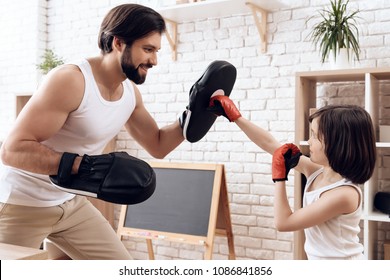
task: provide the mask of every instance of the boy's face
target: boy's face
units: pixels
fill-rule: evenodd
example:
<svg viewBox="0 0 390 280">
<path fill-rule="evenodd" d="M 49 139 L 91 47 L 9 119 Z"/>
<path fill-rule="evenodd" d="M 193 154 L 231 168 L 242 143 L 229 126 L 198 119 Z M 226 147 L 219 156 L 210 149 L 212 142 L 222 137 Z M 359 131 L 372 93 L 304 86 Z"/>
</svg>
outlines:
<svg viewBox="0 0 390 280">
<path fill-rule="evenodd" d="M 145 37 L 135 41 L 131 46 L 126 46 L 121 59 L 121 64 L 122 70 L 125 74 L 127 78 L 131 80 L 137 84 L 141 84 L 145 81 L 147 74 L 148 69 L 153 67 L 153 66 L 157 65 L 157 53 L 161 46 L 161 34 L 155 32 Z"/>
<path fill-rule="evenodd" d="M 314 118 L 311 124 L 311 130 L 310 134 L 311 134 L 309 141 L 308 141 L 310 149 L 310 158 L 313 162 L 324 166 L 329 164 L 327 158 L 325 154 L 325 146 L 323 142 L 323 139 L 319 139 L 318 130 L 318 118 Z"/>
</svg>

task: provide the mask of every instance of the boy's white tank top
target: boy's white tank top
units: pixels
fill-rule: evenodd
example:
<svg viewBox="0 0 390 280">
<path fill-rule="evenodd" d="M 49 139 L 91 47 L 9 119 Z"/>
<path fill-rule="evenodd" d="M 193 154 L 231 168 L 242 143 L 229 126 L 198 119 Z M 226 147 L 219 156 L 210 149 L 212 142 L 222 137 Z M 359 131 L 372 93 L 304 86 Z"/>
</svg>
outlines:
<svg viewBox="0 0 390 280">
<path fill-rule="evenodd" d="M 134 110 L 136 102 L 134 88 L 131 82 L 128 80 L 123 81 L 123 95 L 118 101 L 107 101 L 101 95 L 97 85 L 93 76 L 92 70 L 87 60 L 83 60 L 75 63 L 70 63 L 77 65 L 80 69 L 84 76 L 85 82 L 85 89 L 83 98 L 77 110 L 71 112 L 63 127 L 54 135 L 49 139 L 41 143 L 56 151 L 76 153 L 80 155 L 86 154 L 91 155 L 100 155 L 109 141 L 118 134 Z M 66 201 L 74 197 L 74 195 L 59 190 L 52 185 L 47 175 L 41 175 L 25 171 L 0 164 L 0 202 L 20 205 L 40 207 L 47 207 L 61 204 Z"/>
<path fill-rule="evenodd" d="M 303 208 L 313 203 L 320 198 L 321 194 L 329 190 L 342 186 L 350 186 L 355 188 L 360 194 L 360 202 L 358 207 L 354 212 L 347 214 L 338 216 L 321 224 L 305 229 L 305 244 L 304 246 L 308 259 L 361 259 L 363 256 L 363 246 L 359 241 L 358 235 L 360 231 L 359 223 L 362 216 L 362 193 L 360 189 L 357 185 L 346 179 L 343 179 L 335 183 L 313 191 L 306 191 L 318 175 L 320 175 L 323 171 L 323 167 L 312 174 L 308 179 L 305 187 L 303 199 Z"/>
</svg>

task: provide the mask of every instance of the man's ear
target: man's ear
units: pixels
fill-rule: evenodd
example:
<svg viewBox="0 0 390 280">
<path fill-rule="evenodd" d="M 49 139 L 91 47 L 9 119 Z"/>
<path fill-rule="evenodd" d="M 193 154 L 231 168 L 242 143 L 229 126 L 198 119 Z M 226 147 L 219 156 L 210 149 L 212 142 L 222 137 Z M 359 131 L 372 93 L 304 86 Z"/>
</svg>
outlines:
<svg viewBox="0 0 390 280">
<path fill-rule="evenodd" d="M 114 38 L 112 44 L 112 48 L 121 52 L 125 49 L 126 45 L 123 40 L 118 38 L 114 36 Z"/>
</svg>

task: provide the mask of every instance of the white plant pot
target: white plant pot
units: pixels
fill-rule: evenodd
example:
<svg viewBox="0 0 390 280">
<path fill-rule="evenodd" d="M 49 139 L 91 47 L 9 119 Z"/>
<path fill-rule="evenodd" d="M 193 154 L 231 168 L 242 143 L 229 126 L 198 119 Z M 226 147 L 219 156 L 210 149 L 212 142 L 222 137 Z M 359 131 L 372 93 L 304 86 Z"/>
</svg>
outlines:
<svg viewBox="0 0 390 280">
<path fill-rule="evenodd" d="M 334 57 L 334 53 L 331 53 L 329 59 L 331 69 L 346 69 L 353 68 L 353 58 L 351 50 L 349 52 L 349 57 L 348 54 L 348 50 L 345 48 L 341 48 L 338 53 Z"/>
</svg>

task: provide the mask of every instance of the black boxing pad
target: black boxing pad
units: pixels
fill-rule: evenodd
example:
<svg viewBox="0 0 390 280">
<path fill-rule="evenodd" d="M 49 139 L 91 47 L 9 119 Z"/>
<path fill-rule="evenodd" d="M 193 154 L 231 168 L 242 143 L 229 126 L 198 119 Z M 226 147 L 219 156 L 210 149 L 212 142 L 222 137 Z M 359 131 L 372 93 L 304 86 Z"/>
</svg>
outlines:
<svg viewBox="0 0 390 280">
<path fill-rule="evenodd" d="M 388 214 L 390 215 L 390 192 L 377 192 L 374 198 L 374 204 L 375 208 L 383 213 Z"/>
<path fill-rule="evenodd" d="M 112 153 L 94 156 L 84 155 L 77 174 L 71 174 L 72 166 L 75 159 L 78 155 L 70 153 L 64 153 L 61 159 L 57 175 L 49 175 L 50 179 L 53 185 L 62 190 L 71 193 L 93 197 L 106 201 L 119 204 L 136 204 L 144 201 L 150 197 L 154 192 L 156 185 L 156 176 L 154 171 L 149 164 L 124 152 L 114 152 Z"/>
<path fill-rule="evenodd" d="M 180 123 L 183 129 L 183 136 L 190 142 L 196 142 L 204 137 L 214 123 L 217 117 L 214 113 L 207 110 L 209 106 L 210 99 L 214 93 L 222 95 L 229 96 L 233 88 L 236 78 L 237 72 L 235 67 L 227 61 L 214 61 L 209 65 L 204 73 L 192 87 L 189 94 L 189 104 L 180 121 Z"/>
</svg>

